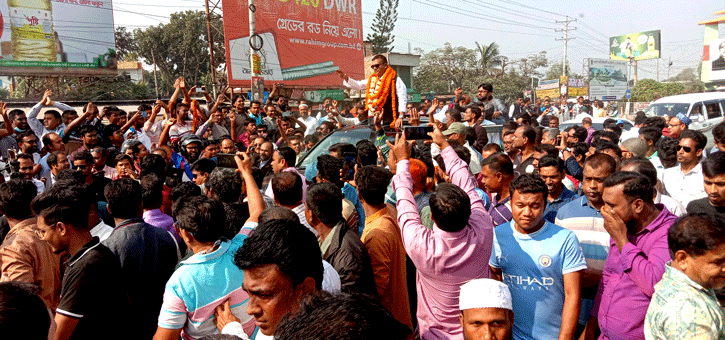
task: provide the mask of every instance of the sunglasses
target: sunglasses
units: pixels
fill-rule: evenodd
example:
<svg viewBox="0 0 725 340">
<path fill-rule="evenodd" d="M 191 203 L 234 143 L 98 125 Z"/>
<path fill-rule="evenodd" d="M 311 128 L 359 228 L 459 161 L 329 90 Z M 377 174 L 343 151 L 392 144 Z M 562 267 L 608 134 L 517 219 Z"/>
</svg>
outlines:
<svg viewBox="0 0 725 340">
<path fill-rule="evenodd" d="M 684 150 L 685 153 L 689 153 L 693 150 L 692 149 L 691 147 L 678 145 L 676 149 L 677 151 Z"/>
<path fill-rule="evenodd" d="M 371 67 L 371 69 L 377 69 L 383 65 L 384 64 L 372 64 Z"/>
<path fill-rule="evenodd" d="M 78 170 L 85 170 L 87 167 L 87 165 L 75 165 L 74 164 L 73 169 Z"/>
</svg>

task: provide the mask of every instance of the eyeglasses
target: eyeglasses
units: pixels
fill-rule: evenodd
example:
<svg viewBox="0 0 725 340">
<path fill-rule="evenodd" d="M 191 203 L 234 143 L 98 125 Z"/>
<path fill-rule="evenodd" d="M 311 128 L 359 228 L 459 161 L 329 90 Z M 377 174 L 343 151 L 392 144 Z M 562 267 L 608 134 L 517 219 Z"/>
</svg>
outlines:
<svg viewBox="0 0 725 340">
<path fill-rule="evenodd" d="M 678 145 L 676 149 L 678 150 L 676 151 L 684 150 L 685 153 L 689 153 L 693 150 L 692 149 L 691 147 Z"/>
<path fill-rule="evenodd" d="M 73 165 L 73 169 L 78 170 L 84 170 L 89 166 L 87 165 Z"/>
<path fill-rule="evenodd" d="M 385 64 L 372 64 L 371 67 L 371 69 L 377 69 Z"/>
</svg>

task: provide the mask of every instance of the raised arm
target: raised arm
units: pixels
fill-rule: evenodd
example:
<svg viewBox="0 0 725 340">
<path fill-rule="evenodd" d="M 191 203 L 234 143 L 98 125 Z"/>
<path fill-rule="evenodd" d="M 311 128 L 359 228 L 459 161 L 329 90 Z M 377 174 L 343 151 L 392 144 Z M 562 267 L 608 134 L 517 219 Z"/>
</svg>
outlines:
<svg viewBox="0 0 725 340">
<path fill-rule="evenodd" d="M 64 136 L 69 136 L 71 132 L 77 128 L 94 113 L 97 109 L 95 105 L 91 102 L 89 102 L 86 107 L 86 111 L 80 116 L 75 119 L 70 123 L 66 126 L 63 132 Z"/>
<path fill-rule="evenodd" d="M 0 137 L 3 137 L 14 134 L 14 126 L 7 113 L 6 106 L 1 100 L 0 102 L 0 114 L 2 117 L 3 121 L 5 124 L 5 131 L 0 130 Z"/>
<path fill-rule="evenodd" d="M 228 116 L 230 120 L 230 130 L 231 136 L 235 144 L 236 143 L 240 141 L 238 141 L 239 135 L 237 132 L 236 115 L 235 110 L 230 110 Z"/>
<path fill-rule="evenodd" d="M 149 132 L 150 132 L 151 128 L 154 124 L 158 114 L 160 112 L 161 108 L 160 100 L 157 100 L 157 101 L 154 105 L 148 119 L 147 120 L 144 124 L 144 131 Z"/>
<path fill-rule="evenodd" d="M 337 70 L 336 73 L 343 81 L 343 86 L 348 87 L 355 90 L 365 90 L 367 86 L 367 81 L 363 80 L 360 81 L 350 78 L 347 74 L 340 70 Z"/>
<path fill-rule="evenodd" d="M 175 90 L 168 103 L 169 107 L 169 110 L 171 110 L 171 107 L 174 106 L 178 98 L 179 94 L 181 90 L 180 85 L 182 79 L 181 77 L 176 80 L 174 85 L 175 89 Z"/>
<path fill-rule="evenodd" d="M 180 90 L 183 95 L 184 98 L 183 103 L 189 104 L 191 103 L 191 99 L 186 87 L 186 83 L 183 77 L 182 77 L 180 81 Z"/>
<path fill-rule="evenodd" d="M 122 126 L 120 130 L 124 133 L 129 129 L 140 116 L 140 112 L 138 112 L 132 116 L 132 118 L 127 120 L 127 123 Z"/>
<path fill-rule="evenodd" d="M 50 98 L 49 98 L 52 94 L 52 90 L 46 90 L 41 101 L 34 105 L 31 109 L 27 114 L 27 118 L 28 124 L 32 130 L 37 134 L 35 135 L 41 136 L 43 131 L 44 125 L 37 117 L 41 110 L 46 104 Z"/>
<path fill-rule="evenodd" d="M 475 180 L 470 173 L 468 169 L 468 165 L 462 160 L 458 156 L 453 149 L 447 142 L 440 129 L 436 124 L 428 123 L 434 127 L 434 131 L 428 134 L 433 138 L 433 142 L 440 146 L 441 151 L 441 155 L 445 163 L 447 174 L 451 179 L 451 183 L 459 187 L 467 193 L 471 202 L 471 211 L 485 212 L 485 208 L 482 200 L 475 191 Z"/>
<path fill-rule="evenodd" d="M 176 119 L 175 118 L 171 118 L 165 121 L 164 122 L 164 128 L 159 138 L 159 146 L 166 145 L 167 145 L 170 139 L 169 133 L 172 126 L 176 123 Z"/>
<path fill-rule="evenodd" d="M 257 186 L 252 174 L 252 158 L 245 152 L 238 152 L 235 157 L 238 170 L 241 174 L 245 184 L 247 193 L 248 205 L 250 215 L 247 222 L 257 222 L 262 212 L 265 208 L 265 204 L 260 190 Z"/>
</svg>

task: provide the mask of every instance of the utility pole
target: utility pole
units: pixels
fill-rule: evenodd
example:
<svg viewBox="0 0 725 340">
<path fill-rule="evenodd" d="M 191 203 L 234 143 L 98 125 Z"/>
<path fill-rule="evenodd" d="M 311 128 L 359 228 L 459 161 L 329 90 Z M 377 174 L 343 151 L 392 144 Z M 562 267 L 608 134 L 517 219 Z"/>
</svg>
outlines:
<svg viewBox="0 0 725 340">
<path fill-rule="evenodd" d="M 566 15 L 566 20 L 562 21 L 556 21 L 556 23 L 563 23 L 565 28 L 563 29 L 558 29 L 554 31 L 559 32 L 563 32 L 565 37 L 554 39 L 557 41 L 564 41 L 564 53 L 562 65 L 562 75 L 567 77 L 567 72 L 566 68 L 567 64 L 567 56 L 568 40 L 576 39 L 573 37 L 568 37 L 568 30 L 576 30 L 576 28 L 569 28 L 569 23 L 577 21 L 576 19 L 570 19 Z"/>
<path fill-rule="evenodd" d="M 249 24 L 250 46 L 250 60 L 249 60 L 252 72 L 251 77 L 251 86 L 252 98 L 257 91 L 255 83 L 260 74 L 255 72 L 256 70 L 254 65 L 255 61 L 258 57 L 257 52 L 252 46 L 251 39 L 255 39 L 253 38 L 256 37 L 256 23 L 255 16 L 256 8 L 254 4 L 254 0 L 248 0 L 249 16 Z M 260 89 L 262 97 L 258 101 L 263 101 L 264 88 Z M 249 101 L 253 100 L 251 97 Z"/>
<path fill-rule="evenodd" d="M 154 66 L 154 73 L 153 71 L 154 77 L 154 81 L 156 96 L 158 100 L 159 98 L 158 88 L 157 75 L 157 71 L 155 59 L 155 53 L 152 52 L 152 59 Z"/>
<path fill-rule="evenodd" d="M 211 19 L 209 7 L 209 0 L 205 0 L 206 18 L 209 47 L 210 64 L 210 68 L 212 79 L 212 87 L 214 99 L 216 96 L 217 81 L 216 78 L 216 67 L 213 48 L 214 43 L 211 28 Z"/>
<path fill-rule="evenodd" d="M 670 70 L 672 65 L 671 58 L 670 56 L 668 66 L 668 80 L 670 77 Z"/>
</svg>

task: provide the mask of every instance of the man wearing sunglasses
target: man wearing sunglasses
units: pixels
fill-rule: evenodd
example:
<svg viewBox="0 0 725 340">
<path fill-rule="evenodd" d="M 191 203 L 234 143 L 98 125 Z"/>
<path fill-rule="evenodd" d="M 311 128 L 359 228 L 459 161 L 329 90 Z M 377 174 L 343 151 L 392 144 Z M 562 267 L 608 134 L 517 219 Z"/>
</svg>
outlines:
<svg viewBox="0 0 725 340">
<path fill-rule="evenodd" d="M 407 91 L 406 86 L 393 69 L 388 64 L 387 58 L 383 55 L 375 55 L 372 60 L 370 66 L 374 72 L 369 79 L 360 81 L 350 78 L 345 72 L 338 70 L 335 72 L 344 80 L 343 85 L 358 91 L 366 90 L 366 109 L 370 111 L 372 116 L 373 112 L 383 112 L 383 124 L 388 125 L 395 121 L 399 122 L 398 125 L 402 128 L 402 119 L 406 113 L 407 95 Z"/>
<path fill-rule="evenodd" d="M 703 176 L 702 167 L 700 161 L 703 155 L 703 150 L 706 146 L 707 140 L 703 133 L 695 130 L 685 130 L 680 134 L 679 141 L 677 148 L 677 160 L 679 164 L 671 168 L 665 169 L 662 182 L 666 190 L 670 196 L 680 201 L 683 206 L 687 206 L 691 201 L 708 196 L 703 187 Z"/>
<path fill-rule="evenodd" d="M 83 175 L 85 180 L 85 184 L 89 184 L 96 195 L 96 201 L 101 201 L 105 202 L 106 200 L 104 193 L 104 189 L 107 184 L 111 182 L 111 180 L 101 175 L 93 175 L 93 168 L 94 162 L 92 154 L 88 151 L 84 150 L 83 151 L 73 154 L 71 158 L 72 160 L 72 169 L 81 172 Z"/>
</svg>

